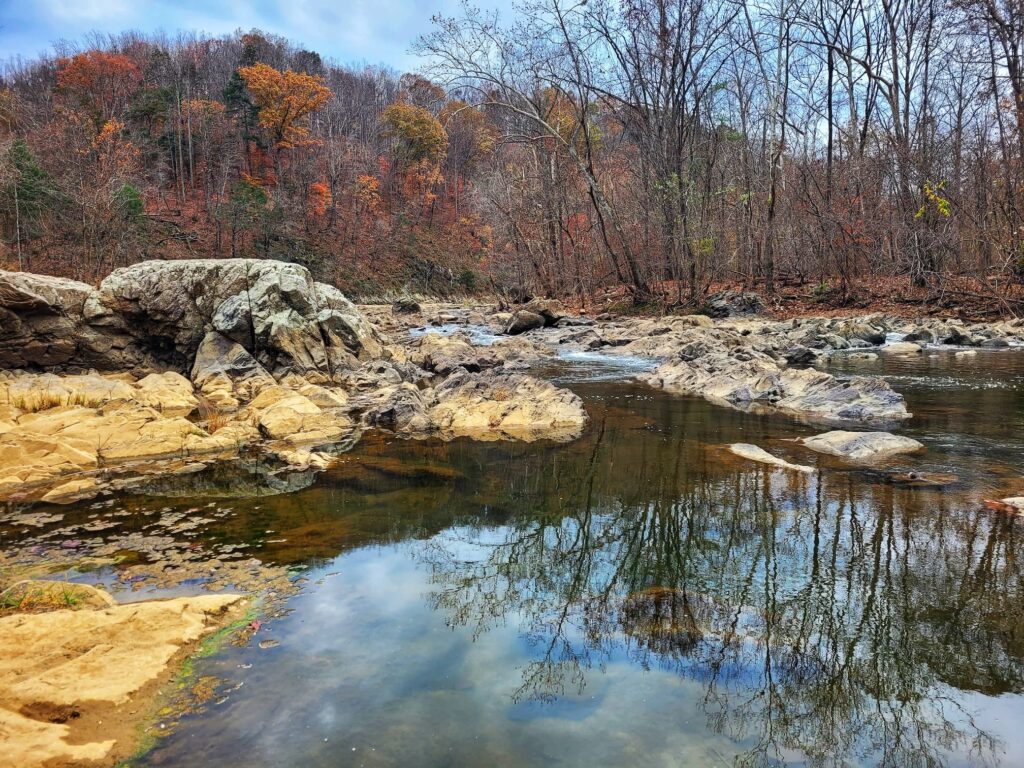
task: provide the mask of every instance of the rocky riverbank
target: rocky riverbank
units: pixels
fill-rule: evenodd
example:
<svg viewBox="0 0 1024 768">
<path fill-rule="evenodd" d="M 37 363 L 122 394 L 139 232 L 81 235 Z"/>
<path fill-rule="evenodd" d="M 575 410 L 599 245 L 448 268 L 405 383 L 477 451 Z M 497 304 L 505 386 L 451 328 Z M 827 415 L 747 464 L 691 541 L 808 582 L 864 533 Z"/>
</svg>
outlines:
<svg viewBox="0 0 1024 768">
<path fill-rule="evenodd" d="M 305 267 L 271 261 L 234 259 L 146 262 L 113 272 L 98 288 L 70 280 L 0 271 L 0 500 L 65 502 L 132 487 L 153 474 L 191 473 L 251 451 L 274 457 L 285 470 L 324 468 L 336 453 L 351 446 L 365 428 L 382 428 L 407 436 L 471 437 L 481 439 L 572 439 L 588 418 L 580 400 L 573 394 L 520 374 L 460 370 L 409 359 L 408 349 L 385 336 L 336 288 L 313 281 Z"/>
<path fill-rule="evenodd" d="M 225 593 L 117 605 L 104 591 L 83 585 L 44 581 L 18 585 L 4 592 L 5 599 L 21 586 L 21 600 L 31 599 L 33 591 L 46 591 L 47 600 L 36 600 L 28 610 L 0 617 L 0 731 L 3 735 L 5 761 L 23 768 L 108 764 L 130 757 L 137 739 L 136 731 L 152 714 L 143 702 L 152 699 L 185 657 L 205 637 L 244 615 L 245 598 Z"/>
<path fill-rule="evenodd" d="M 255 451 L 287 470 L 319 470 L 354 443 L 365 429 L 379 429 L 410 437 L 570 440 L 579 434 L 588 418 L 579 397 L 527 374 L 538 361 L 569 352 L 616 354 L 650 359 L 654 368 L 639 377 L 652 386 L 740 409 L 783 412 L 811 423 L 842 427 L 894 427 L 911 417 L 902 396 L 877 376 L 836 377 L 810 365 L 831 356 L 915 355 L 934 344 L 996 349 L 1024 345 L 1024 325 L 1020 320 L 982 325 L 935 319 L 909 320 L 878 315 L 852 318 L 808 318 L 780 321 L 751 316 L 747 301 L 740 316 L 682 315 L 657 318 L 571 314 L 556 301 L 538 300 L 517 307 L 399 304 L 357 307 L 333 287 L 316 282 L 301 266 L 270 261 L 231 259 L 148 262 L 115 271 L 97 287 L 40 275 L 0 272 L 0 500 L 65 502 L 134 487 L 155 475 L 190 474 Z"/>
<path fill-rule="evenodd" d="M 902 396 L 877 376 L 855 376 L 841 380 L 810 365 L 834 355 L 849 355 L 868 360 L 878 355 L 923 354 L 929 344 L 962 346 L 966 355 L 978 348 L 995 349 L 1024 346 L 1024 322 L 1017 320 L 987 324 L 972 324 L 928 318 L 913 320 L 877 315 L 852 318 L 803 318 L 786 322 L 746 316 L 715 319 L 702 315 L 667 316 L 659 318 L 571 315 L 554 302 L 544 300 L 507 313 L 495 307 L 465 308 L 429 305 L 415 311 L 396 312 L 383 308 L 370 310 L 372 316 L 396 335 L 411 328 L 434 329 L 414 344 L 423 363 L 449 372 L 457 367 L 479 370 L 497 366 L 514 366 L 523 370 L 536 361 L 566 351 L 609 353 L 650 358 L 658 362 L 656 369 L 640 378 L 653 386 L 746 410 L 781 411 L 812 423 L 840 426 L 896 427 L 911 416 Z"/>
</svg>

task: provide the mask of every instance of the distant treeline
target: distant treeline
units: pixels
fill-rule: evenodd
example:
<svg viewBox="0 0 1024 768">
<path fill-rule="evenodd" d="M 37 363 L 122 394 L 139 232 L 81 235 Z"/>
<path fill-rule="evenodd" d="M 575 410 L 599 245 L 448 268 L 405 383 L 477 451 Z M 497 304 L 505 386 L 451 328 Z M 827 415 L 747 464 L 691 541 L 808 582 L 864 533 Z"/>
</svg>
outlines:
<svg viewBox="0 0 1024 768">
<path fill-rule="evenodd" d="M 256 31 L 219 38 L 125 34 L 39 60 L 8 62 L 0 86 L 0 263 L 90 279 L 145 257 L 254 256 L 297 261 L 359 296 L 394 290 L 443 293 L 494 289 L 564 296 L 624 287 L 637 301 L 695 302 L 716 281 L 773 287 L 797 282 L 841 303 L 864 277 L 899 278 L 939 291 L 953 275 L 995 296 L 1016 291 L 1024 272 L 1024 7 L 1019 0 L 895 0 L 857 4 L 844 0 L 549 0 L 526 3 L 506 21 L 468 7 L 459 19 L 435 19 L 434 31 L 415 44 L 423 63 L 420 75 L 341 67 L 273 35 Z"/>
</svg>

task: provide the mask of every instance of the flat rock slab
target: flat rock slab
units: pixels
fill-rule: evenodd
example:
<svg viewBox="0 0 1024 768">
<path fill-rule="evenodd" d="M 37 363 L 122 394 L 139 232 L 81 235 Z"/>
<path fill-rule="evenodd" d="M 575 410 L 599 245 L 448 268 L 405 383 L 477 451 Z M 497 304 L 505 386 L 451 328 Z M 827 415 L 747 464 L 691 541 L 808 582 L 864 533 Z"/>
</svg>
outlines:
<svg viewBox="0 0 1024 768">
<path fill-rule="evenodd" d="M 903 341 L 904 342 L 896 342 L 888 344 L 882 347 L 882 351 L 891 354 L 909 355 L 920 354 L 923 350 L 921 346 L 915 343 Z"/>
<path fill-rule="evenodd" d="M 111 760 L 132 747 L 118 742 L 135 738 L 135 725 L 121 708 L 128 703 L 133 711 L 145 712 L 145 703 L 137 700 L 143 689 L 150 690 L 171 671 L 174 660 L 189 646 L 224 623 L 226 611 L 244 599 L 238 595 L 224 594 L 130 603 L 94 609 L 58 610 L 45 613 L 18 613 L 0 618 L 0 732 L 4 745 L 4 759 L 17 766 L 77 765 L 90 760 Z"/>
<path fill-rule="evenodd" d="M 771 454 L 759 447 L 751 444 L 738 443 L 728 446 L 731 452 L 743 458 L 753 461 L 793 471 L 805 473 L 811 473 L 815 471 L 814 467 L 794 464 L 786 461 Z"/>
<path fill-rule="evenodd" d="M 837 430 L 802 439 L 803 445 L 817 452 L 838 456 L 855 461 L 870 462 L 884 457 L 923 450 L 924 445 L 914 439 L 885 432 L 860 432 Z"/>
</svg>

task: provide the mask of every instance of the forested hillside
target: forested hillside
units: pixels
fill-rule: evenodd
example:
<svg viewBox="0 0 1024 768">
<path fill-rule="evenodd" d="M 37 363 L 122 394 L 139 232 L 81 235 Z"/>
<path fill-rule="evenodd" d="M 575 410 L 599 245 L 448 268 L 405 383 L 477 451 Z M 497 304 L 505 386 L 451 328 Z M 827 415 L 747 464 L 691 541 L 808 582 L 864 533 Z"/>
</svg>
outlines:
<svg viewBox="0 0 1024 768">
<path fill-rule="evenodd" d="M 839 307 L 871 283 L 900 285 L 924 300 L 968 299 L 1019 312 L 1024 258 L 1024 7 L 1019 0 L 883 0 L 877 3 L 777 0 L 545 0 L 501 19 L 468 9 L 460 19 L 436 19 L 433 33 L 411 44 L 423 56 L 419 74 L 340 66 L 270 33 L 254 31 L 225 37 L 120 35 L 32 61 L 9 60 L 0 83 L 0 265 L 94 280 L 115 267 L 150 258 L 255 256 L 299 262 L 360 297 L 405 290 L 438 294 L 480 291 L 587 296 L 613 288 L 640 302 L 695 303 L 717 282 L 758 286 L 767 293 L 797 285 L 805 295 Z"/>
</svg>

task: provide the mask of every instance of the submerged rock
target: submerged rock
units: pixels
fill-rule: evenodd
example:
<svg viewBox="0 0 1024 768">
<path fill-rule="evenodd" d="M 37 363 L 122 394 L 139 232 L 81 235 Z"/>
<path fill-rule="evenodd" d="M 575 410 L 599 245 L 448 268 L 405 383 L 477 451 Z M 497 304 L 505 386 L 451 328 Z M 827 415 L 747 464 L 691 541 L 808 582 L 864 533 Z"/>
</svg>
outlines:
<svg viewBox="0 0 1024 768">
<path fill-rule="evenodd" d="M 856 461 L 870 462 L 887 456 L 915 452 L 923 449 L 924 445 L 914 439 L 885 432 L 857 432 L 837 430 L 802 439 L 802 444 L 813 451 L 839 456 Z"/>
<path fill-rule="evenodd" d="M 806 473 L 811 473 L 815 471 L 813 467 L 795 464 L 786 461 L 771 454 L 757 446 L 751 444 L 737 443 L 729 446 L 729 450 L 733 453 L 741 457 L 757 462 L 770 465 L 789 470 Z"/>
<path fill-rule="evenodd" d="M 938 489 L 947 488 L 959 482 L 959 477 L 953 473 L 913 472 L 893 473 L 888 476 L 891 483 L 901 486 L 912 488 L 927 488 Z"/>
</svg>

